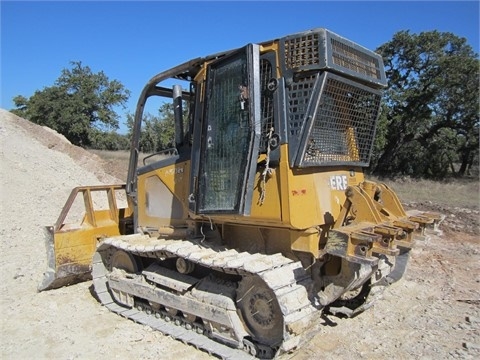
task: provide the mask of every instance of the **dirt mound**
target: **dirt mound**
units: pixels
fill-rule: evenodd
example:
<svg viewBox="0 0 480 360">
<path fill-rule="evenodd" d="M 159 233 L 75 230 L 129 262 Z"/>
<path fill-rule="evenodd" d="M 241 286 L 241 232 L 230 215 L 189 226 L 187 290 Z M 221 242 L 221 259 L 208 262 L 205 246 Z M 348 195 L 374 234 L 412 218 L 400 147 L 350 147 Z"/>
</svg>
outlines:
<svg viewBox="0 0 480 360">
<path fill-rule="evenodd" d="M 47 267 L 43 231 L 44 226 L 54 224 L 72 188 L 82 185 L 93 185 L 105 183 L 122 183 L 106 173 L 100 158 L 71 144 L 54 131 L 31 123 L 0 108 L 0 136 L 1 146 L 0 157 L 2 173 L 1 182 L 0 239 L 2 259 L 0 266 L 1 281 L 0 358 L 7 360 L 26 359 L 92 359 L 100 357 L 108 359 L 127 359 L 131 358 L 158 359 L 168 354 L 173 357 L 185 357 L 194 350 L 187 346 L 109 312 L 100 305 L 91 293 L 91 281 L 76 285 L 46 292 L 38 293 L 37 288 Z M 201 352 L 187 356 L 193 359 L 208 359 L 207 355 Z"/>
<path fill-rule="evenodd" d="M 72 145 L 65 137 L 54 130 L 44 126 L 40 126 L 4 110 L 0 108 L 0 116 L 3 122 L 8 122 L 16 128 L 17 132 L 23 133 L 26 142 L 33 139 L 48 149 L 54 150 L 69 156 L 74 162 L 84 170 L 93 174 L 103 183 L 122 183 L 119 179 L 114 178 L 105 171 L 106 165 L 104 161 L 99 157 L 77 146 Z"/>
<path fill-rule="evenodd" d="M 92 359 L 100 357 L 108 359 L 165 359 L 178 357 L 188 359 L 210 359 L 207 354 L 111 313 L 101 306 L 92 294 L 91 282 L 40 293 L 36 291 L 47 266 L 42 227 L 54 223 L 72 188 L 76 186 L 120 182 L 105 171 L 103 161 L 95 155 L 72 145 L 57 133 L 31 123 L 0 109 L 1 177 L 0 239 L 2 259 L 0 263 L 1 285 L 1 303 L 0 358 L 5 359 Z M 432 236 L 430 240 L 418 243 L 411 255 L 411 261 L 404 278 L 390 287 L 374 307 L 352 319 L 328 318 L 320 332 L 294 354 L 281 357 L 295 359 L 417 359 L 480 358 L 480 242 L 477 235 L 468 235 L 463 227 L 449 228 L 454 220 L 448 220 L 442 236 Z M 469 213 L 465 221 L 478 217 L 478 213 Z"/>
</svg>

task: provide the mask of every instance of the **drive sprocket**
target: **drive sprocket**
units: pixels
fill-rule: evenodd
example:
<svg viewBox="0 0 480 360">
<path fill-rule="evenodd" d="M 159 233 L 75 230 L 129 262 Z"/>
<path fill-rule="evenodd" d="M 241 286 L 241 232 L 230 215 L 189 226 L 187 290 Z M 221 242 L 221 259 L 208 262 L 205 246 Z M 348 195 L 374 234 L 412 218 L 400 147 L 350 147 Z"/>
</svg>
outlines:
<svg viewBox="0 0 480 360">
<path fill-rule="evenodd" d="M 240 281 L 237 291 L 237 306 L 246 325 L 253 338 L 262 343 L 269 346 L 274 346 L 280 344 L 283 339 L 284 320 L 282 312 L 274 293 L 259 277 L 253 276 L 247 276 Z"/>
</svg>

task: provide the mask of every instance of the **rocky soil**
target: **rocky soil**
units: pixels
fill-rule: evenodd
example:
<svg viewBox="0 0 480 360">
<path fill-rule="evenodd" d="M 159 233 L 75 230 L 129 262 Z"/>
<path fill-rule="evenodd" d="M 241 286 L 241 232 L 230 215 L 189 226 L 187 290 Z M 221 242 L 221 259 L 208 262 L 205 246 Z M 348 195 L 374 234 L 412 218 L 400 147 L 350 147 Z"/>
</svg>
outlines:
<svg viewBox="0 0 480 360">
<path fill-rule="evenodd" d="M 54 224 L 72 188 L 76 186 L 121 182 L 105 172 L 105 165 L 100 158 L 71 144 L 52 130 L 37 126 L 0 109 L 1 175 L 0 241 L 2 258 L 0 265 L 1 282 L 0 355 L 1 359 L 92 359 L 100 357 L 107 359 L 208 359 L 208 355 L 143 326 L 134 323 L 109 312 L 98 303 L 94 296 L 91 281 L 59 289 L 38 293 L 37 289 L 46 267 L 43 227 Z M 417 244 L 411 255 L 411 260 L 404 279 L 390 286 L 374 307 L 352 319 L 342 319 L 331 316 L 326 317 L 318 333 L 305 345 L 293 354 L 283 355 L 283 359 L 447 359 L 451 358 L 474 359 L 480 358 L 480 239 L 478 210 L 455 208 L 436 209 L 434 204 L 408 204 L 442 211 L 447 217 L 442 227 L 443 233 Z"/>
</svg>

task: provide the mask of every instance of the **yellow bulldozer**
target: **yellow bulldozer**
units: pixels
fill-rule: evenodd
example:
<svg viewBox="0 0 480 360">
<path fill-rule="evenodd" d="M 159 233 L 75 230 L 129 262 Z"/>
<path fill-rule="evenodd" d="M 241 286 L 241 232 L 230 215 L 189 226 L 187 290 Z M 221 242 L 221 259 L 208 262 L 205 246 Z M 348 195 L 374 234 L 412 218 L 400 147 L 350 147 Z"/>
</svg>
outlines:
<svg viewBox="0 0 480 360">
<path fill-rule="evenodd" d="M 296 350 L 318 325 L 324 313 L 351 317 L 367 309 L 384 289 L 403 276 L 414 240 L 426 237 L 425 230 L 438 225 L 442 218 L 439 214 L 416 211 L 406 212 L 395 193 L 386 185 L 365 180 L 363 171 L 370 161 L 383 90 L 387 84 L 382 58 L 377 54 L 324 28 L 318 28 L 192 60 L 155 75 L 144 87 L 136 108 L 128 174 L 126 184 L 78 187 L 73 190 L 55 225 L 46 228 L 48 268 L 39 287 L 40 292 L 92 278 L 95 292 L 101 303 L 110 310 L 134 321 L 151 327 L 221 358 L 271 358 Z M 175 122 L 175 146 L 140 160 L 140 139 L 147 100 L 155 98 L 172 103 Z M 73 225 L 66 220 L 76 198 L 85 205 L 81 223 Z M 101 192 L 108 206 L 97 210 L 93 197 Z"/>
</svg>

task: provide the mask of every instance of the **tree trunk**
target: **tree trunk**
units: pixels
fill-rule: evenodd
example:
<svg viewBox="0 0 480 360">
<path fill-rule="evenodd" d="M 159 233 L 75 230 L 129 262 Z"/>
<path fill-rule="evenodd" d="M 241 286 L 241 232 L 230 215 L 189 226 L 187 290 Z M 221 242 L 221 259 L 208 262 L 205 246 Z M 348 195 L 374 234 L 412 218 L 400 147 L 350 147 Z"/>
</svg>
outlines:
<svg viewBox="0 0 480 360">
<path fill-rule="evenodd" d="M 378 160 L 374 170 L 373 169 L 373 174 L 380 175 L 389 175 L 391 171 L 391 165 L 394 160 L 399 146 L 397 142 L 389 142 L 385 147 L 383 153 Z"/>
<path fill-rule="evenodd" d="M 469 163 L 471 162 L 471 158 L 470 153 L 471 155 L 471 151 L 469 148 L 465 148 L 461 150 L 461 165 L 457 175 L 463 177 L 465 174 L 468 168 Z"/>
</svg>

